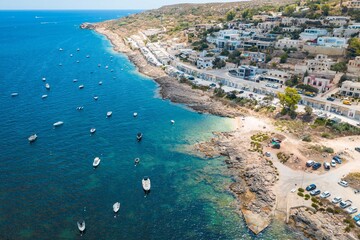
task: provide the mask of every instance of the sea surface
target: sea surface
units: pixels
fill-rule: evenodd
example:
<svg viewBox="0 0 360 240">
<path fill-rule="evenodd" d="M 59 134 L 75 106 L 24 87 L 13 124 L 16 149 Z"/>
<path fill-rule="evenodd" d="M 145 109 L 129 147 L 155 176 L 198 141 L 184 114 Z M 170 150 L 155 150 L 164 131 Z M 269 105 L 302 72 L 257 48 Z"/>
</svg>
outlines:
<svg viewBox="0 0 360 240">
<path fill-rule="evenodd" d="M 173 104 L 158 97 L 156 84 L 150 79 L 137 73 L 136 68 L 124 55 L 114 52 L 109 42 L 103 37 L 91 31 L 78 29 L 82 22 L 96 22 L 122 17 L 137 11 L 0 11 L 0 139 L 0 239 L 205 239 L 295 239 L 294 235 L 281 224 L 274 224 L 257 237 L 251 234 L 244 223 L 242 216 L 236 213 L 236 200 L 226 188 L 234 180 L 226 174 L 226 166 L 221 158 L 206 160 L 195 156 L 184 150 L 196 142 L 210 139 L 213 131 L 226 131 L 232 129 L 232 120 L 194 112 L 181 105 Z M 149 176 L 152 184 L 151 193 L 145 198 L 140 181 L 145 176 Z M 85 219 L 87 230 L 82 237 L 78 231 L 76 223 L 79 219 Z M 122 204 L 119 214 L 114 216 L 112 205 L 118 201 Z M 96 170 L 92 166 L 94 157 L 101 157 L 100 165 Z M 36 132 L 38 140 L 30 145 L 27 138 Z M 145 134 L 141 142 L 136 142 L 136 135 L 139 131 Z M 64 121 L 62 126 L 54 129 L 53 122 Z M 134 166 L 134 160 L 137 156 L 142 160 L 138 166 Z M 43 76 L 52 89 L 46 91 Z M 112 118 L 106 118 L 106 111 L 113 111 Z M 96 128 L 96 133 L 90 136 L 89 128 Z M 75 109 L 79 106 L 85 106 L 81 112 Z M 18 97 L 10 97 L 13 92 L 19 93 Z M 138 118 L 133 117 L 133 112 L 138 112 Z M 173 126 L 170 122 L 171 118 L 176 121 Z M 83 83 L 84 89 L 77 88 Z M 41 99 L 45 93 L 49 97 Z M 100 97 L 95 102 L 94 96 Z"/>
</svg>

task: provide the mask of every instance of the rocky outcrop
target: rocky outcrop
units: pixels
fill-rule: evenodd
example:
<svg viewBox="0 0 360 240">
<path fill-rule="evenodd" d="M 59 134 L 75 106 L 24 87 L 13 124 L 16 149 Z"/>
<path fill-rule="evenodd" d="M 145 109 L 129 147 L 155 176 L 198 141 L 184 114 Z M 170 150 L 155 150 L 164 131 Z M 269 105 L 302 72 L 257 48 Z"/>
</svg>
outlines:
<svg viewBox="0 0 360 240">
<path fill-rule="evenodd" d="M 80 26 L 81 29 L 90 29 L 91 30 L 95 29 L 95 25 L 94 25 L 90 23 L 82 23 Z"/>
<path fill-rule="evenodd" d="M 304 233 L 304 235 L 310 239 L 319 240 L 317 239 L 328 240 L 353 240 L 357 239 L 352 232 L 348 233 L 344 232 L 344 229 L 348 226 L 343 222 L 344 216 L 342 215 L 329 213 L 325 211 L 313 211 L 304 207 L 293 209 L 290 210 L 290 224 Z"/>
<path fill-rule="evenodd" d="M 241 133 L 233 132 L 231 133 L 217 133 L 215 138 L 208 142 L 196 145 L 196 149 L 203 152 L 207 157 L 219 155 L 228 156 L 226 162 L 231 173 L 235 178 L 236 181 L 230 185 L 230 189 L 236 196 L 239 201 L 240 209 L 250 230 L 257 234 L 264 230 L 271 223 L 275 205 L 276 197 L 272 192 L 271 188 L 277 180 L 276 169 L 271 163 L 266 160 L 258 153 L 249 151 L 250 146 L 249 136 L 238 136 Z"/>
</svg>

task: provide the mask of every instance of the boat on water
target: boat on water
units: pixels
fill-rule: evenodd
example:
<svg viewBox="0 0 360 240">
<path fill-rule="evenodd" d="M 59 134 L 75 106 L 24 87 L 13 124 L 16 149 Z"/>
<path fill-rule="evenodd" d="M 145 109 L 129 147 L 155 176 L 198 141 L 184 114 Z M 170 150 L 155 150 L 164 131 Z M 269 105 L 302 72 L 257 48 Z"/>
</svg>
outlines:
<svg viewBox="0 0 360 240">
<path fill-rule="evenodd" d="M 84 87 L 84 85 L 79 85 L 79 89 L 83 89 Z"/>
<path fill-rule="evenodd" d="M 102 81 L 101 82 L 100 80 L 99 85 L 102 85 Z"/>
<path fill-rule="evenodd" d="M 79 59 L 78 61 L 77 59 L 76 63 L 80 63 Z"/>
<path fill-rule="evenodd" d="M 145 176 L 142 180 L 142 184 L 143 190 L 144 190 L 146 194 L 150 192 L 151 184 L 149 177 Z"/>
<path fill-rule="evenodd" d="M 62 63 L 59 63 L 59 66 L 62 66 Z"/>
<path fill-rule="evenodd" d="M 31 143 L 37 140 L 37 134 L 32 134 L 34 135 L 31 135 L 28 139 L 29 142 Z"/>
<path fill-rule="evenodd" d="M 113 72 L 115 70 L 111 69 L 110 71 Z"/>
<path fill-rule="evenodd" d="M 94 99 L 95 101 L 98 100 L 98 96 L 94 96 Z"/>
<path fill-rule="evenodd" d="M 75 109 L 78 110 L 79 110 L 79 111 L 84 109 L 84 107 L 83 106 L 79 106 Z"/>
<path fill-rule="evenodd" d="M 98 64 L 98 67 L 101 67 L 101 64 Z"/>
<path fill-rule="evenodd" d="M 70 54 L 70 57 L 73 57 L 73 54 Z"/>
<path fill-rule="evenodd" d="M 80 51 L 79 47 L 78 49 L 77 47 L 77 51 Z"/>
<path fill-rule="evenodd" d="M 105 69 L 108 69 L 109 67 L 110 66 L 105 66 Z"/>
<path fill-rule="evenodd" d="M 175 124 L 175 121 L 174 120 L 170 120 L 171 124 Z"/>
<path fill-rule="evenodd" d="M 77 79 L 73 79 L 73 82 L 77 82 L 79 80 Z"/>
<path fill-rule="evenodd" d="M 45 83 L 46 79 L 45 76 L 44 78 L 43 76 L 42 81 L 44 81 Z"/>
<path fill-rule="evenodd" d="M 59 48 L 59 51 L 63 51 L 63 49 L 61 48 Z"/>
<path fill-rule="evenodd" d="M 60 121 L 56 122 L 52 125 L 55 127 L 56 127 L 60 126 L 64 124 L 64 122 Z"/>
<path fill-rule="evenodd" d="M 101 159 L 99 157 L 95 157 L 93 163 L 93 167 L 95 168 L 99 166 Z"/>
<path fill-rule="evenodd" d="M 91 134 L 93 134 L 97 131 L 96 130 L 95 128 L 91 128 L 90 131 Z"/>
<path fill-rule="evenodd" d="M 81 234 L 85 231 L 86 227 L 85 222 L 84 220 L 79 220 L 77 223 L 78 228 Z"/>
<path fill-rule="evenodd" d="M 111 117 L 112 115 L 112 111 L 108 111 L 107 114 L 107 118 Z"/>
<path fill-rule="evenodd" d="M 120 203 L 118 202 L 117 202 L 113 204 L 113 209 L 114 213 L 117 213 L 119 211 L 120 207 Z"/>
<path fill-rule="evenodd" d="M 86 58 L 90 58 L 90 55 L 86 55 Z"/>
<path fill-rule="evenodd" d="M 134 117 L 137 117 L 138 115 L 137 111 L 136 113 L 135 111 L 133 114 Z"/>
<path fill-rule="evenodd" d="M 14 97 L 18 96 L 19 94 L 15 92 L 16 93 L 11 93 L 11 96 Z"/>
<path fill-rule="evenodd" d="M 48 90 L 50 90 L 50 86 L 47 82 L 45 85 L 45 88 Z"/>
<path fill-rule="evenodd" d="M 139 164 L 140 162 L 140 158 L 135 158 L 134 160 L 135 166 Z"/>
<path fill-rule="evenodd" d="M 141 140 L 143 136 L 144 135 L 140 132 L 136 134 L 138 135 L 135 137 L 137 137 L 137 141 L 141 141 Z"/>
<path fill-rule="evenodd" d="M 44 94 L 46 95 L 42 95 L 42 99 L 44 99 L 48 97 L 48 95 Z"/>
</svg>

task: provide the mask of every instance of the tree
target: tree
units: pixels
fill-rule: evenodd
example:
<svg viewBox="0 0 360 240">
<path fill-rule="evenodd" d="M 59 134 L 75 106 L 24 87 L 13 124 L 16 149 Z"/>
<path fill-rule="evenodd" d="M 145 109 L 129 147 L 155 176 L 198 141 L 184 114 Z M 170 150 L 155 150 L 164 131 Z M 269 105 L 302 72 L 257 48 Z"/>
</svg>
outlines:
<svg viewBox="0 0 360 240">
<path fill-rule="evenodd" d="M 311 116 L 311 115 L 313 111 L 313 109 L 309 106 L 305 106 L 305 109 L 304 109 L 306 113 L 306 115 Z"/>
<path fill-rule="evenodd" d="M 341 62 L 333 64 L 330 68 L 332 71 L 341 72 L 346 72 L 347 70 L 347 66 L 346 62 Z"/>
<path fill-rule="evenodd" d="M 360 39 L 355 37 L 353 38 L 351 38 L 348 43 L 349 43 L 347 50 L 347 57 L 355 57 L 360 55 Z"/>
<path fill-rule="evenodd" d="M 283 12 L 284 17 L 285 16 L 290 16 L 293 12 L 294 14 L 295 9 L 296 10 L 295 6 L 291 5 L 286 7 L 285 8 Z"/>
<path fill-rule="evenodd" d="M 280 58 L 280 63 L 286 63 L 288 57 L 287 53 L 285 53 L 281 55 Z"/>
<path fill-rule="evenodd" d="M 301 100 L 301 96 L 298 94 L 296 89 L 290 87 L 286 87 L 284 93 L 280 93 L 280 92 L 277 94 L 281 104 L 283 108 L 282 112 L 285 113 L 287 113 L 294 114 L 297 107 L 298 102 Z"/>
<path fill-rule="evenodd" d="M 322 11 L 324 16 L 328 16 L 329 15 L 330 7 L 328 4 L 324 4 L 321 8 Z"/>
<path fill-rule="evenodd" d="M 226 20 L 228 21 L 232 21 L 235 17 L 236 16 L 235 12 L 231 11 L 229 11 L 226 15 Z"/>
<path fill-rule="evenodd" d="M 215 60 L 213 62 L 213 68 L 216 69 L 214 68 L 219 69 L 225 67 L 226 64 L 225 61 L 224 61 L 219 58 L 215 58 Z"/>
</svg>

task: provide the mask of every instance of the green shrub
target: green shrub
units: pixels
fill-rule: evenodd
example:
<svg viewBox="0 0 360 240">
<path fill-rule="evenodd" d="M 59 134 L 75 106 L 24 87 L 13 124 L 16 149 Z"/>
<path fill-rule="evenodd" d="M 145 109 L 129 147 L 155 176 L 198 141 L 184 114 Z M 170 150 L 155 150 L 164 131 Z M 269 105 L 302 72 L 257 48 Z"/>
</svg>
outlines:
<svg viewBox="0 0 360 240">
<path fill-rule="evenodd" d="M 302 192 L 298 192 L 297 195 L 301 197 L 305 196 L 304 195 Z"/>
<path fill-rule="evenodd" d="M 302 188 L 298 188 L 298 191 L 303 193 L 304 191 L 304 189 Z"/>
<path fill-rule="evenodd" d="M 310 195 L 309 194 L 305 194 L 305 198 L 310 198 Z"/>
<path fill-rule="evenodd" d="M 316 197 L 312 197 L 311 200 L 312 202 L 317 203 L 318 203 L 318 199 Z"/>
<path fill-rule="evenodd" d="M 327 206 L 326 211 L 330 213 L 334 213 L 334 210 L 332 208 L 328 207 Z"/>
<path fill-rule="evenodd" d="M 309 142 L 311 142 L 311 136 L 309 135 L 307 135 L 303 137 L 302 141 Z"/>
<path fill-rule="evenodd" d="M 326 138 L 330 138 L 333 136 L 331 134 L 324 132 L 325 133 L 321 133 L 321 137 Z"/>
<path fill-rule="evenodd" d="M 348 233 L 349 231 L 350 233 L 351 228 L 348 226 L 343 230 Z"/>
<path fill-rule="evenodd" d="M 323 150 L 324 152 L 329 153 L 334 153 L 334 149 L 329 147 L 324 147 Z"/>
<path fill-rule="evenodd" d="M 315 203 L 312 203 L 311 206 L 317 210 L 318 210 L 319 206 Z"/>
</svg>

